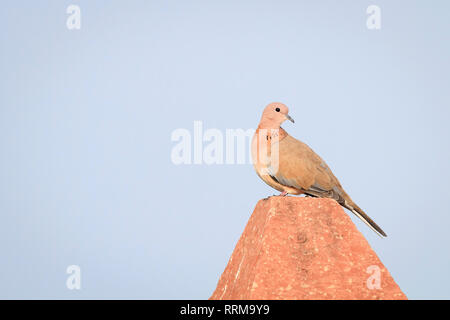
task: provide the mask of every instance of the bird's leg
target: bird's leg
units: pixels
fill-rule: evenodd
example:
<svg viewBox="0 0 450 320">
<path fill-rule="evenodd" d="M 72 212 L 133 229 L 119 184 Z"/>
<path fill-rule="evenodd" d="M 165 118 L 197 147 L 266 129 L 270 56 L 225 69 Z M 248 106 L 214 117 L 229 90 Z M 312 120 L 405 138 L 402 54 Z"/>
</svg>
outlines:
<svg viewBox="0 0 450 320">
<path fill-rule="evenodd" d="M 284 191 L 281 193 L 280 193 L 279 197 L 280 196 L 284 197 L 288 195 L 288 192 Z"/>
</svg>

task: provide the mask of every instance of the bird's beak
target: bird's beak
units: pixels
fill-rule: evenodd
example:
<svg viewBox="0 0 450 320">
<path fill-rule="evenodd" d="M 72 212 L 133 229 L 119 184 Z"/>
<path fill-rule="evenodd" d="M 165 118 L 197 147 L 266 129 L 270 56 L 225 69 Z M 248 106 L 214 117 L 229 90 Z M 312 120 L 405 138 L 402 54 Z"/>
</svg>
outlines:
<svg viewBox="0 0 450 320">
<path fill-rule="evenodd" d="M 290 122 L 295 123 L 294 119 L 288 115 L 286 115 L 287 120 L 292 121 Z"/>
</svg>

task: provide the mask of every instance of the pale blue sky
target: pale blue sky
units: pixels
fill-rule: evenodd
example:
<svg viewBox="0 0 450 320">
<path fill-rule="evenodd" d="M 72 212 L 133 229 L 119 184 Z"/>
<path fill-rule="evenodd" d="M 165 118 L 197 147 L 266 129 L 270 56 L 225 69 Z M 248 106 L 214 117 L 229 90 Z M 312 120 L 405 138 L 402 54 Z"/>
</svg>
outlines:
<svg viewBox="0 0 450 320">
<path fill-rule="evenodd" d="M 67 1 L 31 1 L 3 0 L 0 12 L 0 214 L 0 247 L 1 253 L 0 298 L 105 298 L 204 299 L 210 296 L 257 201 L 276 192 L 260 181 L 250 165 L 174 165 L 170 159 L 172 131 L 178 128 L 193 129 L 193 121 L 202 120 L 205 128 L 255 128 L 265 105 L 273 100 L 286 103 L 297 123 L 283 126 L 294 136 L 304 141 L 326 160 L 350 195 L 390 236 L 382 240 L 362 223 L 351 217 L 409 298 L 450 298 L 449 216 L 450 56 L 450 5 L 448 1 L 264 1 L 77 0 Z M 81 31 L 69 31 L 66 27 L 66 7 L 71 4 L 79 4 L 82 14 Z M 82 289 L 71 291 L 65 287 L 67 265 L 78 264 L 82 271 Z M 366 7 L 372 4 L 380 5 L 382 17 L 381 31 L 366 29 Z"/>
</svg>

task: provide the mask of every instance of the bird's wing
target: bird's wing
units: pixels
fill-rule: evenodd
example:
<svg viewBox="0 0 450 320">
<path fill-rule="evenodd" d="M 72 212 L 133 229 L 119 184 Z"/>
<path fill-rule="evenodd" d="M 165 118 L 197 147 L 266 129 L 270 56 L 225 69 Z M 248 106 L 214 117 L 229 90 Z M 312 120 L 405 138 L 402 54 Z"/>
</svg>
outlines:
<svg viewBox="0 0 450 320">
<path fill-rule="evenodd" d="M 333 198 L 339 202 L 341 199 L 341 193 L 342 187 L 327 165 L 312 149 L 302 142 L 288 135 L 288 136 L 279 142 L 279 158 L 278 165 L 271 166 L 270 175 L 281 184 L 302 190 L 306 193 L 315 196 Z"/>
<path fill-rule="evenodd" d="M 356 205 L 346 193 L 337 179 L 323 160 L 310 148 L 305 144 L 288 135 L 287 137 L 279 142 L 279 155 L 278 168 L 271 166 L 270 171 L 270 175 L 280 184 L 298 189 L 309 195 L 334 199 L 341 205 L 350 210 L 380 236 L 386 236 L 385 232 L 361 209 Z"/>
</svg>

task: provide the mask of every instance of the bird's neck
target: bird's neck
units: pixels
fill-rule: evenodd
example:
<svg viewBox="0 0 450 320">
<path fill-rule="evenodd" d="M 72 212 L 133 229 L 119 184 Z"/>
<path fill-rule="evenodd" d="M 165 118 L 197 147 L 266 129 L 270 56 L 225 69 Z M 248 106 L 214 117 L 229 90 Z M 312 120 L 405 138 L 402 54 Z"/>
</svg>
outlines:
<svg viewBox="0 0 450 320">
<path fill-rule="evenodd" d="M 278 127 L 270 126 L 265 126 L 260 123 L 256 131 L 256 133 L 262 135 L 267 136 L 267 138 L 277 137 L 279 141 L 285 138 L 288 134 L 284 129 L 279 126 Z"/>
<path fill-rule="evenodd" d="M 271 119 L 266 119 L 262 118 L 258 126 L 258 130 L 259 129 L 277 130 L 281 128 L 281 123 L 279 123 Z"/>
</svg>

